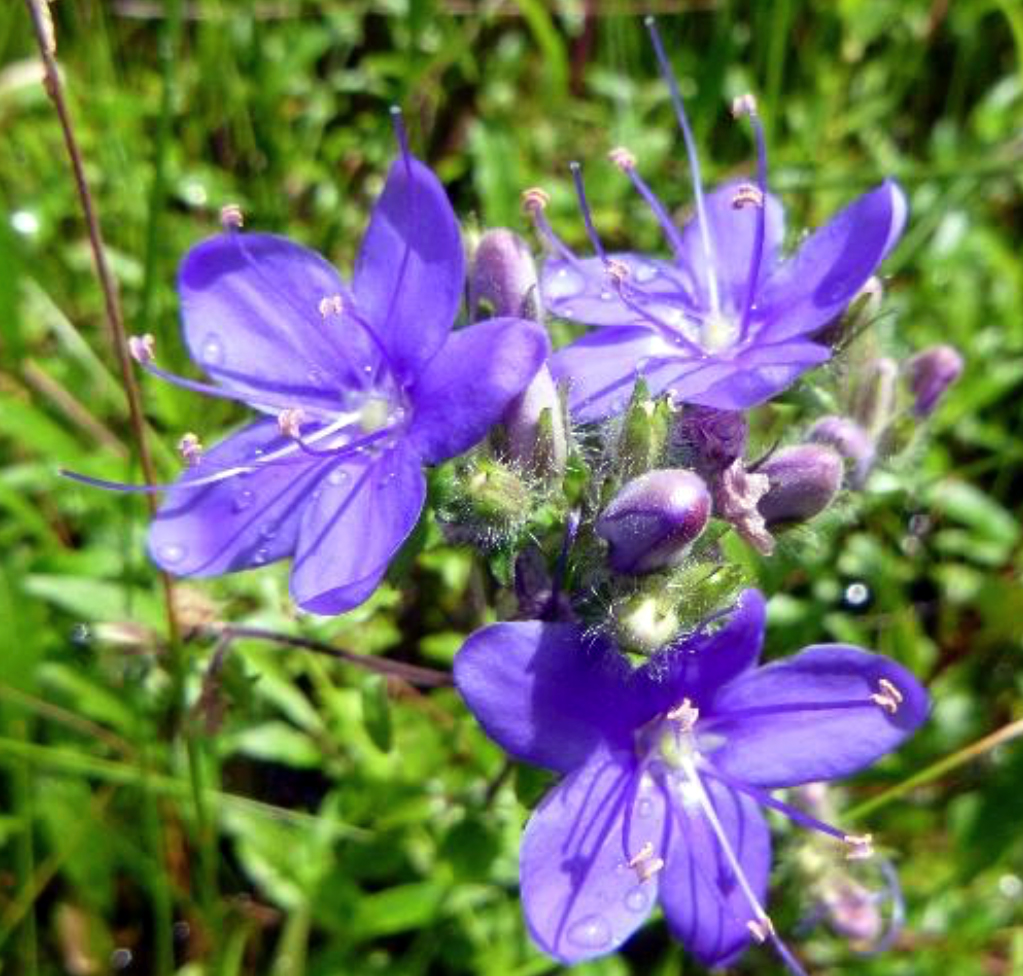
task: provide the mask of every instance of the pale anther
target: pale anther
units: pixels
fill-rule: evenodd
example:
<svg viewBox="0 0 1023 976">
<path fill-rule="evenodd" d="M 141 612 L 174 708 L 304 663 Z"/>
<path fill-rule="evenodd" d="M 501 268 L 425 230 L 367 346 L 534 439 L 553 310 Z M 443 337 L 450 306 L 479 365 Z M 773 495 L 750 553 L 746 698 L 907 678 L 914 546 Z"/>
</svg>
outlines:
<svg viewBox="0 0 1023 976">
<path fill-rule="evenodd" d="M 880 679 L 878 683 L 879 691 L 869 696 L 872 701 L 888 713 L 893 715 L 898 712 L 900 702 L 903 700 L 902 694 L 891 682 L 886 679 Z"/>
<path fill-rule="evenodd" d="M 763 206 L 764 201 L 762 192 L 756 187 L 750 184 L 742 184 L 737 189 L 731 200 L 732 209 L 743 209 L 749 206 L 757 207 L 759 208 Z"/>
<path fill-rule="evenodd" d="M 222 226 L 226 229 L 236 229 L 241 228 L 244 224 L 244 216 L 239 204 L 230 203 L 223 206 L 220 212 L 220 218 Z"/>
<path fill-rule="evenodd" d="M 750 93 L 746 93 L 735 98 L 732 103 L 731 110 L 733 117 L 738 118 L 745 116 L 753 116 L 757 114 L 757 103 L 755 97 Z"/>
<path fill-rule="evenodd" d="M 612 258 L 605 261 L 605 272 L 614 281 L 620 283 L 626 280 L 630 273 L 628 266 L 623 262 L 617 259 Z"/>
<path fill-rule="evenodd" d="M 324 318 L 327 318 L 331 315 L 341 315 L 344 309 L 344 305 L 341 295 L 337 294 L 329 296 L 324 296 L 320 301 L 318 307 L 320 315 Z"/>
<path fill-rule="evenodd" d="M 186 463 L 190 466 L 195 466 L 201 461 L 203 454 L 203 447 L 200 440 L 196 434 L 191 432 L 187 432 L 180 439 L 177 446 L 179 454 Z"/>
<path fill-rule="evenodd" d="M 648 880 L 663 869 L 665 865 L 664 858 L 656 857 L 642 863 L 636 867 L 636 871 L 638 879 L 641 883 Z"/>
<path fill-rule="evenodd" d="M 546 191 L 539 187 L 533 187 L 523 191 L 521 196 L 523 208 L 528 212 L 532 212 L 546 209 L 550 201 L 550 196 Z"/>
<path fill-rule="evenodd" d="M 143 365 L 151 363 L 154 358 L 155 352 L 155 337 L 151 334 L 147 333 L 140 336 L 132 336 L 128 338 L 128 345 L 129 351 L 133 359 Z"/>
<path fill-rule="evenodd" d="M 623 146 L 619 146 L 612 149 L 608 154 L 609 160 L 623 172 L 627 172 L 635 169 L 637 162 L 635 155 L 629 150 Z"/>
<path fill-rule="evenodd" d="M 893 683 L 887 679 L 881 678 L 878 683 L 883 692 L 900 704 L 904 701 L 904 697 L 897 687 Z"/>
<path fill-rule="evenodd" d="M 769 918 L 765 915 L 758 920 L 751 920 L 746 923 L 749 930 L 758 943 L 765 943 L 770 936 L 774 935 L 775 931 L 773 924 Z"/>
<path fill-rule="evenodd" d="M 694 706 L 689 698 L 685 698 L 682 703 L 668 712 L 666 717 L 670 720 L 679 723 L 682 732 L 689 732 L 694 726 L 699 717 L 700 711 Z"/>
<path fill-rule="evenodd" d="M 846 853 L 846 859 L 851 860 L 866 860 L 874 856 L 873 840 L 871 834 L 865 834 L 863 835 L 845 835 L 843 838 L 844 842 L 850 846 L 850 850 Z"/>
<path fill-rule="evenodd" d="M 280 432 L 285 436 L 296 441 L 301 438 L 300 428 L 305 419 L 303 411 L 299 408 L 290 408 L 283 411 L 279 414 L 277 419 Z"/>
<path fill-rule="evenodd" d="M 627 866 L 631 868 L 636 868 L 641 863 L 650 859 L 654 853 L 654 848 L 652 842 L 646 841 L 638 852 L 629 859 Z"/>
</svg>

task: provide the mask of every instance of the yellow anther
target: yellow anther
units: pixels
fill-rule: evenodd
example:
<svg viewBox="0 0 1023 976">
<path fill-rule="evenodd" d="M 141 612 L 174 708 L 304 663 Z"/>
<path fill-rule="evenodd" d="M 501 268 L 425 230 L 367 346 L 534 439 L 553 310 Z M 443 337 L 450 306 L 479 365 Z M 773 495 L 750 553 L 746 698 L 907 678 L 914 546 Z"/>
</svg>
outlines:
<svg viewBox="0 0 1023 976">
<path fill-rule="evenodd" d="M 229 203 L 222 207 L 220 213 L 220 218 L 222 226 L 226 229 L 236 229 L 241 228 L 244 224 L 244 215 L 239 205 L 234 203 Z"/>
<path fill-rule="evenodd" d="M 637 160 L 634 154 L 628 149 L 622 146 L 613 148 L 608 154 L 608 157 L 612 163 L 624 172 L 634 170 L 637 164 Z"/>
<path fill-rule="evenodd" d="M 539 187 L 533 187 L 523 191 L 521 196 L 523 208 L 526 212 L 542 211 L 549 205 L 550 197 L 546 191 Z"/>
</svg>

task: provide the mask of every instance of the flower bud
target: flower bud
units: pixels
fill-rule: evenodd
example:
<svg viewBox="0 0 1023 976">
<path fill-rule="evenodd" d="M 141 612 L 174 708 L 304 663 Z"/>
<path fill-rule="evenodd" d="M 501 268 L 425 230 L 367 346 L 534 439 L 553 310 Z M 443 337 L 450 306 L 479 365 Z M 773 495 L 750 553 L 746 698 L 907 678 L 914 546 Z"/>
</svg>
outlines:
<svg viewBox="0 0 1023 976">
<path fill-rule="evenodd" d="M 869 435 L 875 438 L 883 431 L 895 414 L 898 371 L 898 365 L 892 358 L 881 357 L 864 365 L 853 394 L 852 416 Z"/>
<path fill-rule="evenodd" d="M 810 442 L 827 445 L 833 448 L 847 463 L 847 474 L 850 487 L 859 489 L 864 485 L 875 460 L 876 450 L 873 439 L 855 422 L 847 418 L 835 415 L 829 415 L 818 420 L 809 431 L 807 437 Z"/>
<path fill-rule="evenodd" d="M 748 436 L 748 423 L 743 413 L 735 411 L 726 411 L 700 406 L 688 406 L 684 410 L 673 431 L 673 447 L 679 452 L 684 463 L 708 478 L 713 478 L 744 454 Z"/>
<path fill-rule="evenodd" d="M 649 655 L 671 642 L 679 633 L 682 623 L 677 611 L 675 601 L 652 593 L 639 592 L 616 603 L 614 609 L 615 639 L 621 648 L 630 653 Z"/>
<path fill-rule="evenodd" d="M 624 417 L 621 433 L 618 440 L 616 464 L 621 476 L 626 479 L 640 475 L 656 467 L 661 463 L 668 441 L 673 409 L 663 400 L 653 400 L 649 397 L 645 383 L 641 381 L 636 384 L 632 399 Z"/>
<path fill-rule="evenodd" d="M 904 366 L 914 398 L 914 411 L 918 417 L 925 417 L 931 414 L 948 388 L 957 381 L 964 367 L 963 358 L 957 350 L 948 345 L 938 345 L 925 350 L 912 357 Z"/>
<path fill-rule="evenodd" d="M 474 252 L 469 281 L 469 304 L 474 321 L 479 317 L 481 303 L 488 303 L 496 316 L 508 316 L 541 321 L 543 316 L 535 262 L 526 242 L 510 230 L 496 229 L 488 231 L 482 236 Z"/>
<path fill-rule="evenodd" d="M 677 565 L 707 525 L 711 509 L 711 497 L 703 480 L 693 472 L 681 469 L 664 469 L 649 472 L 628 482 L 600 515 L 595 526 L 596 533 L 610 545 L 609 562 L 616 572 L 633 575 L 651 573 Z"/>
<path fill-rule="evenodd" d="M 797 523 L 807 521 L 826 509 L 830 505 L 841 486 L 844 474 L 844 464 L 840 455 L 832 448 L 821 444 L 805 444 L 781 449 L 758 467 L 758 473 L 768 476 L 770 488 L 757 504 L 769 528 L 781 523 Z"/>
<path fill-rule="evenodd" d="M 468 521 L 481 523 L 485 526 L 500 529 L 521 523 L 531 510 L 531 501 L 529 489 L 517 473 L 493 459 L 482 459 L 469 470 L 460 486 L 461 499 Z"/>
<path fill-rule="evenodd" d="M 564 473 L 568 452 L 564 413 L 554 382 L 548 367 L 544 365 L 524 391 L 513 400 L 504 414 L 503 423 L 507 437 L 507 452 L 509 459 L 528 471 L 544 476 L 557 477 Z"/>
</svg>

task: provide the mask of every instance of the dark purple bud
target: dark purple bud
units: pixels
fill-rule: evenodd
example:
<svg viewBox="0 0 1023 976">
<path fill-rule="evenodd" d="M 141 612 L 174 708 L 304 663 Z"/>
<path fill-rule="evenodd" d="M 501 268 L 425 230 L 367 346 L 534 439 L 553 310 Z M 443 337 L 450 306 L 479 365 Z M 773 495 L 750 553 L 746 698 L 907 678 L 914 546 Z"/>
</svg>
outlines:
<svg viewBox="0 0 1023 976">
<path fill-rule="evenodd" d="M 637 575 L 653 572 L 675 566 L 684 558 L 689 547 L 705 529 L 711 512 L 711 497 L 703 480 L 693 472 L 681 469 L 662 469 L 649 472 L 628 482 L 605 509 L 596 522 L 596 533 L 610 545 L 609 561 L 615 572 Z"/>
<path fill-rule="evenodd" d="M 479 241 L 473 256 L 469 284 L 469 305 L 474 319 L 478 317 L 481 303 L 488 303 L 496 316 L 507 316 L 542 321 L 543 314 L 540 298 L 536 265 L 526 241 L 508 229 L 494 229 L 486 232 Z"/>
<path fill-rule="evenodd" d="M 564 413 L 558 393 L 548 367 L 544 365 L 523 392 L 513 400 L 504 414 L 503 421 L 508 440 L 507 449 L 509 459 L 528 471 L 545 476 L 557 477 L 564 473 L 568 450 Z"/>
<path fill-rule="evenodd" d="M 873 440 L 862 427 L 854 421 L 841 416 L 829 415 L 818 420 L 809 431 L 807 437 L 810 442 L 831 446 L 847 462 L 848 478 L 850 487 L 860 489 L 866 481 L 875 459 L 876 449 Z"/>
<path fill-rule="evenodd" d="M 924 417 L 931 414 L 948 388 L 957 381 L 964 367 L 963 357 L 956 349 L 948 345 L 938 345 L 925 350 L 912 357 L 905 365 L 910 387 L 915 397 L 914 410 L 917 416 Z"/>
<path fill-rule="evenodd" d="M 769 490 L 759 501 L 758 508 L 769 527 L 779 523 L 804 522 L 823 511 L 830 505 L 842 484 L 844 473 L 844 464 L 841 456 L 833 448 L 820 444 L 806 444 L 780 449 L 758 468 L 758 473 L 766 475 L 769 480 Z"/>
<path fill-rule="evenodd" d="M 899 368 L 897 363 L 891 358 L 881 357 L 864 365 L 858 377 L 853 399 L 852 416 L 868 434 L 875 438 L 886 428 L 895 414 L 895 409 Z"/>
<path fill-rule="evenodd" d="M 718 474 L 744 454 L 748 435 L 748 423 L 743 412 L 726 411 L 700 406 L 688 406 L 684 410 L 673 432 L 673 446 L 680 452 L 685 464 L 709 478 Z"/>
</svg>

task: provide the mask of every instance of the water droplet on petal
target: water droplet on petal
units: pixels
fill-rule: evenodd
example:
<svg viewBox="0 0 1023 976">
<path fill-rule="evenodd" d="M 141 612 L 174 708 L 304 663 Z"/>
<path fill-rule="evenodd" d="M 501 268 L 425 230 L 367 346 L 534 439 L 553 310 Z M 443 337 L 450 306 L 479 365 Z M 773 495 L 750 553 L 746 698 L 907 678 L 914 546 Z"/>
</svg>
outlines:
<svg viewBox="0 0 1023 976">
<path fill-rule="evenodd" d="M 640 886 L 637 886 L 628 892 L 625 898 L 625 905 L 628 910 L 638 913 L 643 912 L 647 907 L 649 903 L 649 897 L 646 891 Z"/>
<path fill-rule="evenodd" d="M 638 802 L 636 808 L 637 817 L 638 816 L 642 818 L 649 817 L 653 812 L 653 802 L 648 798 L 641 798 Z"/>
<path fill-rule="evenodd" d="M 202 342 L 200 350 L 200 358 L 203 363 L 210 366 L 216 366 L 222 364 L 224 357 L 224 350 L 222 341 L 218 334 L 210 332 L 206 336 Z"/>
<path fill-rule="evenodd" d="M 600 292 L 600 299 L 606 302 L 611 301 L 614 297 L 610 291 L 604 291 Z"/>
<path fill-rule="evenodd" d="M 341 485 L 348 480 L 348 473 L 340 468 L 337 468 L 330 472 L 327 478 L 327 481 L 330 485 L 337 486 Z"/>
<path fill-rule="evenodd" d="M 565 306 L 560 309 L 555 310 L 557 314 L 564 318 L 569 319 L 575 318 L 576 314 L 575 310 L 569 306 Z"/>
<path fill-rule="evenodd" d="M 323 372 L 317 366 L 311 366 L 307 372 L 307 378 L 312 384 L 317 385 L 323 381 Z"/>
<path fill-rule="evenodd" d="M 184 557 L 186 553 L 185 547 L 179 544 L 169 543 L 159 547 L 157 553 L 161 561 L 167 564 L 172 565 L 180 562 Z"/>
<path fill-rule="evenodd" d="M 276 535 L 278 530 L 276 525 L 272 523 L 267 523 L 260 527 L 259 532 L 260 537 L 265 540 L 272 540 Z"/>
<path fill-rule="evenodd" d="M 252 565 L 262 565 L 266 563 L 268 558 L 268 550 L 264 547 L 260 547 L 254 554 L 252 558 Z"/>
<path fill-rule="evenodd" d="M 612 936 L 611 928 L 607 920 L 602 916 L 593 914 L 585 917 L 576 922 L 568 929 L 567 936 L 568 940 L 577 947 L 585 949 L 602 949 L 611 942 Z"/>
<path fill-rule="evenodd" d="M 635 278 L 640 283 L 646 283 L 652 280 L 658 273 L 656 267 L 652 265 L 644 263 L 636 264 L 635 273 Z"/>
<path fill-rule="evenodd" d="M 233 508 L 235 512 L 241 512 L 249 508 L 252 504 L 255 498 L 254 493 L 248 489 L 243 489 L 235 494 L 233 501 Z"/>
</svg>

